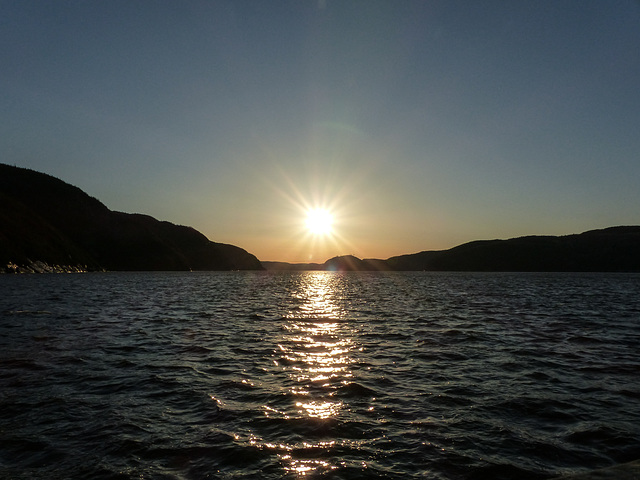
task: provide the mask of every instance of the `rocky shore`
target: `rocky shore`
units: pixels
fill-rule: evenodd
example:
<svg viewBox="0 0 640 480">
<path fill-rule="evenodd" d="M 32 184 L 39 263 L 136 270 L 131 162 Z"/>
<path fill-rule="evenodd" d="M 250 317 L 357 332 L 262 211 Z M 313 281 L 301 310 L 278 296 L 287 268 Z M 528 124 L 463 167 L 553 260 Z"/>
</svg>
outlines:
<svg viewBox="0 0 640 480">
<path fill-rule="evenodd" d="M 86 265 L 51 265 L 41 261 L 37 261 L 31 262 L 19 265 L 10 261 L 4 266 L 0 266 L 0 274 L 11 274 L 34 273 L 84 273 L 89 271 Z"/>
</svg>

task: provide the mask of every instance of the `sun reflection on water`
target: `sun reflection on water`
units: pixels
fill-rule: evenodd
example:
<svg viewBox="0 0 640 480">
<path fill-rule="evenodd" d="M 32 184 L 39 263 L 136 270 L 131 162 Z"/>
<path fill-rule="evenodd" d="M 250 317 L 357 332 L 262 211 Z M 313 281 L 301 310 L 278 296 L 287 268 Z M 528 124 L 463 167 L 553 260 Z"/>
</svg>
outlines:
<svg viewBox="0 0 640 480">
<path fill-rule="evenodd" d="M 302 408 L 309 417 L 325 419 L 336 415 L 342 406 L 342 402 L 329 402 L 327 401 L 323 402 L 313 401 L 305 403 L 301 402 L 296 402 L 296 406 Z"/>
<path fill-rule="evenodd" d="M 293 294 L 298 301 L 298 306 L 288 313 L 283 324 L 283 334 L 278 344 L 275 363 L 288 376 L 287 389 L 292 401 L 287 418 L 306 419 L 315 422 L 325 422 L 339 417 L 344 406 L 343 401 L 336 397 L 339 388 L 347 384 L 352 376 L 349 367 L 352 362 L 351 353 L 355 344 L 351 336 L 351 327 L 346 318 L 347 314 L 340 301 L 340 276 L 325 272 L 310 272 L 300 276 L 300 283 Z M 317 442 L 304 440 L 302 447 L 297 445 L 294 452 L 282 451 L 279 455 L 286 473 L 304 476 L 339 468 L 326 459 L 318 457 L 318 450 L 329 450 L 336 444 L 334 440 Z"/>
<path fill-rule="evenodd" d="M 282 457 L 281 459 L 289 462 L 288 473 L 294 473 L 300 476 L 304 476 L 312 474 L 322 470 L 334 470 L 338 467 L 325 460 L 317 459 L 308 459 L 304 460 L 298 459 L 293 459 L 290 454 Z"/>
<path fill-rule="evenodd" d="M 339 292 L 337 291 L 338 283 L 331 273 L 325 272 L 308 272 L 301 277 L 301 283 L 298 289 L 294 294 L 294 297 L 301 301 L 298 311 L 290 312 L 290 317 L 295 318 L 305 318 L 320 320 L 337 320 L 344 316 L 345 313 L 339 304 L 335 301 Z"/>
</svg>

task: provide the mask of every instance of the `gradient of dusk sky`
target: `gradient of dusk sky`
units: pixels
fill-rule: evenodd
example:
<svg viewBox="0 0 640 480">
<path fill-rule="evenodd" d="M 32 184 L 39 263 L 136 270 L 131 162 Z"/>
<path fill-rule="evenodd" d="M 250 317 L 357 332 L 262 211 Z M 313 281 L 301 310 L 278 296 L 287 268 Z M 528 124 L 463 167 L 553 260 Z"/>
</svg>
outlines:
<svg viewBox="0 0 640 480">
<path fill-rule="evenodd" d="M 46 172 L 77 186 L 115 210 L 141 213 L 196 228 L 214 241 L 239 245 L 264 260 L 322 262 L 339 253 L 375 258 L 446 248 L 472 240 L 540 234 L 560 235 L 617 225 L 640 224 L 640 3 L 632 0 L 433 1 L 319 0 L 138 1 L 134 0 L 0 1 L 0 162 Z M 321 205 L 335 214 L 334 236 L 314 237 L 305 231 L 305 208 Z"/>
</svg>

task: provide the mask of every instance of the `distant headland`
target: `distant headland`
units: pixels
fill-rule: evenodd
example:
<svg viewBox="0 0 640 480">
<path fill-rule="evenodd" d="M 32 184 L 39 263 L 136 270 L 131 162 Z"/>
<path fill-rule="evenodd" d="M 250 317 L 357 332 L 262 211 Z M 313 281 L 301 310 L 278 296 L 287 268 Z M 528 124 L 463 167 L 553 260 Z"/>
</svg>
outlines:
<svg viewBox="0 0 640 480">
<path fill-rule="evenodd" d="M 530 236 L 501 240 L 482 240 L 469 242 L 446 250 L 426 251 L 383 259 L 360 259 L 351 255 L 334 257 L 323 263 L 294 264 L 283 262 L 260 262 L 256 257 L 240 247 L 210 241 L 201 233 L 190 227 L 177 225 L 142 214 L 131 214 L 113 211 L 78 188 L 47 174 L 0 163 L 0 273 L 25 272 L 136 271 L 244 270 L 298 271 L 305 270 L 338 271 L 509 271 L 640 272 L 640 226 L 618 226 L 566 236 Z"/>
<path fill-rule="evenodd" d="M 263 270 L 262 266 L 255 256 L 236 246 L 213 242 L 191 227 L 177 225 L 145 215 L 112 211 L 99 201 L 79 189 L 52 176 L 27 169 L 0 164 L 0 272 L 66 272 L 110 270 L 115 271 L 177 271 L 200 270 Z"/>
<path fill-rule="evenodd" d="M 322 264 L 291 264 L 280 262 L 261 262 L 267 270 L 313 270 L 346 271 L 492 271 L 550 272 L 554 271 L 579 272 L 640 272 L 640 226 L 618 226 L 566 236 L 530 236 L 501 240 L 483 240 L 466 243 L 447 250 L 429 251 L 392 257 L 386 260 L 374 259 L 360 259 L 351 255 L 335 257 Z"/>
</svg>

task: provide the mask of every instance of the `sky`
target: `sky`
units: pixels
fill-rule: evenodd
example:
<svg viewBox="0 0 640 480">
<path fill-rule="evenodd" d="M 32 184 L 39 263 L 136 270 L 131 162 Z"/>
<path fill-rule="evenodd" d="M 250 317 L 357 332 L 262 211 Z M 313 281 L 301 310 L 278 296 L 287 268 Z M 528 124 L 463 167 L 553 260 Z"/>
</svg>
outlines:
<svg viewBox="0 0 640 480">
<path fill-rule="evenodd" d="M 315 0 L 141 1 L 133 0 L 0 0 L 0 162 L 46 172 L 80 188 L 113 210 L 144 214 L 197 229 L 213 241 L 238 245 L 265 261 L 322 262 L 336 255 L 352 254 L 362 258 L 382 258 L 428 250 L 446 249 L 472 240 L 537 235 L 564 235 L 617 225 L 640 225 L 640 1 L 629 0 L 441 1 Z M 305 224 L 307 210 L 323 208 L 334 216 L 330 234 L 312 233 Z"/>
</svg>

